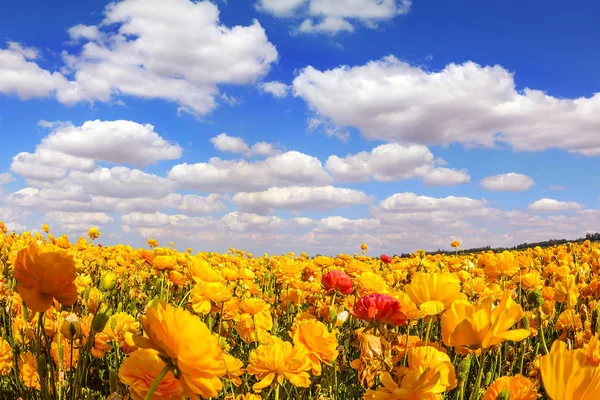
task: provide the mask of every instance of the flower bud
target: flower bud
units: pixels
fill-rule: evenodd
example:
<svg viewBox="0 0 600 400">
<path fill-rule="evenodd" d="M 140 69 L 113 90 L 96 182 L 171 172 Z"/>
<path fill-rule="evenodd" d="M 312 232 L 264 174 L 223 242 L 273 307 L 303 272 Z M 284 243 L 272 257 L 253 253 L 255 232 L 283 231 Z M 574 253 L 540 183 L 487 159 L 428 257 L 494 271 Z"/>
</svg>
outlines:
<svg viewBox="0 0 600 400">
<path fill-rule="evenodd" d="M 71 341 L 77 338 L 81 335 L 81 324 L 76 314 L 70 313 L 64 320 L 61 326 L 61 334 L 66 338 Z"/>
<path fill-rule="evenodd" d="M 115 273 L 110 271 L 105 273 L 104 273 L 101 278 L 100 284 L 100 288 L 105 291 L 109 291 L 113 290 L 116 286 L 117 282 Z"/>
<path fill-rule="evenodd" d="M 336 319 L 335 326 L 338 327 L 342 325 L 349 317 L 349 312 L 345 310 L 337 314 Z"/>
<path fill-rule="evenodd" d="M 542 306 L 544 301 L 541 291 L 537 290 L 534 290 L 530 291 L 527 297 L 528 304 L 533 308 L 537 308 Z"/>
<path fill-rule="evenodd" d="M 470 372 L 472 357 L 473 356 L 469 355 L 466 357 L 459 363 L 458 368 L 457 375 L 460 381 L 463 382 L 467 380 Z"/>
<path fill-rule="evenodd" d="M 110 317 L 111 311 L 108 307 L 104 307 L 95 315 L 93 320 L 92 323 L 92 328 L 94 332 L 102 332 L 104 329 Z"/>
</svg>

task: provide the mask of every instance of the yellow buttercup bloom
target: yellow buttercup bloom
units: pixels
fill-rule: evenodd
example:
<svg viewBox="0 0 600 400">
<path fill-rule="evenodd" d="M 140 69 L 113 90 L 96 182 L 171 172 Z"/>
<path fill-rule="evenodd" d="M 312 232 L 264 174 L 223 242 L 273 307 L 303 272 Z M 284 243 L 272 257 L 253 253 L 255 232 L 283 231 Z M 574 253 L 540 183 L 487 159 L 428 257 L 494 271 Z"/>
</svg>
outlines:
<svg viewBox="0 0 600 400">
<path fill-rule="evenodd" d="M 185 395 L 189 397 L 195 397 L 199 395 L 205 398 L 214 397 L 222 390 L 222 384 L 221 379 L 227 372 L 222 350 L 217 341 L 217 337 L 213 336 L 207 326 L 196 316 L 181 308 L 175 308 L 169 304 L 159 303 L 148 308 L 145 316 L 140 319 L 146 337 L 137 336 L 133 338 L 138 347 L 155 349 L 163 356 L 170 359 L 177 367 Z"/>
<path fill-rule="evenodd" d="M 496 380 L 489 386 L 481 400 L 496 400 L 503 391 L 508 393 L 511 400 L 536 400 L 538 396 L 536 386 L 530 379 L 518 374 L 514 376 L 504 376 Z"/>
<path fill-rule="evenodd" d="M 551 400 L 597 400 L 600 392 L 600 368 L 589 363 L 585 351 L 580 349 L 576 350 L 568 350 L 566 343 L 558 340 L 553 343 L 549 354 L 541 357 L 540 364 L 540 370 L 545 390 Z"/>
<path fill-rule="evenodd" d="M 326 325 L 315 319 L 304 319 L 295 323 L 292 329 L 292 337 L 295 346 L 302 345 L 306 347 L 311 364 L 311 368 L 314 375 L 317 376 L 321 374 L 321 362 L 330 365 L 337 358 L 338 354 L 337 348 L 338 344 L 335 332 L 329 332 Z"/>
<path fill-rule="evenodd" d="M 274 338 L 273 344 L 265 345 L 260 345 L 254 350 L 250 352 L 247 371 L 250 375 L 255 375 L 259 381 L 253 385 L 253 391 L 258 392 L 274 383 L 282 384 L 285 379 L 289 380 L 295 387 L 306 387 L 310 386 L 310 376 L 308 372 L 311 368 L 311 363 L 309 359 L 307 349 L 303 346 L 295 346 L 278 338 Z"/>
<path fill-rule="evenodd" d="M 405 291 L 410 298 L 419 308 L 422 314 L 429 316 L 436 315 L 449 308 L 453 301 L 460 297 L 460 281 L 455 275 L 448 273 L 417 273 L 413 275 L 411 283 L 405 286 Z"/>
<path fill-rule="evenodd" d="M 529 330 L 523 329 L 509 329 L 525 316 L 521 307 L 512 300 L 511 293 L 507 291 L 498 306 L 494 308 L 492 299 L 487 298 L 476 307 L 464 302 L 456 302 L 449 312 L 450 316 L 442 320 L 442 334 L 447 345 L 458 347 L 466 347 L 471 349 L 486 348 L 500 344 L 506 340 L 513 341 L 520 341 L 529 336 Z M 452 328 L 458 319 L 465 317 Z"/>
<path fill-rule="evenodd" d="M 157 377 L 166 364 L 160 358 L 155 350 L 149 349 L 141 349 L 136 351 L 126 358 L 119 371 L 119 377 L 122 383 L 128 386 L 133 400 L 144 400 L 156 376 Z M 160 382 L 152 398 L 159 400 L 176 400 L 183 399 L 184 394 L 182 384 L 174 375 L 172 371 L 169 371 Z"/>
<path fill-rule="evenodd" d="M 37 369 L 37 362 L 36 358 L 34 354 L 30 352 L 20 354 L 18 362 L 19 372 L 19 376 L 25 387 L 36 389 L 41 389 L 40 380 Z"/>
</svg>

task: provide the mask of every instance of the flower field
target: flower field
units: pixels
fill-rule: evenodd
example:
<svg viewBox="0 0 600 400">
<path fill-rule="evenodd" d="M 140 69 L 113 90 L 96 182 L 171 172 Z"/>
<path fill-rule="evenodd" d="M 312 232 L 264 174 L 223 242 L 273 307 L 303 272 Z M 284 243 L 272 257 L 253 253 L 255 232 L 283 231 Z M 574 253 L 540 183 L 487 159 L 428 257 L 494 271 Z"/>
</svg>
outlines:
<svg viewBox="0 0 600 400">
<path fill-rule="evenodd" d="M 598 400 L 600 391 L 600 343 L 598 339 L 600 245 L 588 242 L 510 252 L 468 254 L 458 251 L 460 243 L 454 241 L 455 255 L 429 255 L 420 250 L 408 258 L 370 255 L 364 243 L 359 254 L 309 257 L 305 254 L 255 255 L 231 248 L 227 254 L 176 250 L 172 243 L 165 246 L 150 238 L 146 249 L 135 249 L 126 245 L 104 246 L 97 244 L 99 232 L 92 227 L 88 236 L 71 243 L 65 235 L 54 237 L 46 226 L 36 235 L 8 233 L 0 222 L 0 334 L 0 393 L 6 399 L 180 399 L 187 398 L 252 400 L 261 399 L 415 399 L 506 400 L 548 398 L 555 400 Z"/>
</svg>

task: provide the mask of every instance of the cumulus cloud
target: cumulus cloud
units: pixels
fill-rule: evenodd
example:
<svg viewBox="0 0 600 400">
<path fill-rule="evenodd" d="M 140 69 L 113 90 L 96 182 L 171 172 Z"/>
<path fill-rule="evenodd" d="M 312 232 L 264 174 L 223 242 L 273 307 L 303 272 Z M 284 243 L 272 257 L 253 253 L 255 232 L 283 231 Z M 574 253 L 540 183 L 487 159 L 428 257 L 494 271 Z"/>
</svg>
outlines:
<svg viewBox="0 0 600 400">
<path fill-rule="evenodd" d="M 180 158 L 182 150 L 179 146 L 170 143 L 155 132 L 153 126 L 148 124 L 143 125 L 130 121 L 101 121 L 97 120 L 84 122 L 80 127 L 65 123 L 45 124 L 54 130 L 38 144 L 34 153 L 22 152 L 13 157 L 11 165 L 11 172 L 24 178 L 29 182 L 38 185 L 65 178 L 72 170 L 75 176 L 81 176 L 80 172 L 91 173 L 96 169 L 96 161 L 103 161 L 113 163 L 125 163 L 140 166 L 147 166 L 161 160 L 170 160 Z"/>
<path fill-rule="evenodd" d="M 527 190 L 534 185 L 534 180 L 528 176 L 523 174 L 511 172 L 487 177 L 480 182 L 483 187 L 488 190 L 493 191 L 520 192 Z"/>
<path fill-rule="evenodd" d="M 506 143 L 519 151 L 539 151 L 551 148 L 560 148 L 587 156 L 600 155 L 600 124 L 594 117 L 600 110 L 600 94 L 573 99 L 553 97 L 539 90 L 527 88 L 521 91 L 516 89 L 513 74 L 500 66 L 481 66 L 473 62 L 450 64 L 440 71 L 429 71 L 390 56 L 355 67 L 343 66 L 322 72 L 311 66 L 304 68 L 293 81 L 293 95 L 303 98 L 320 118 L 330 120 L 332 124 L 343 127 L 356 127 L 367 138 L 408 144 L 443 145 L 457 142 L 462 144 L 492 147 L 499 143 Z M 566 130 L 575 134 L 565 136 Z"/>
<path fill-rule="evenodd" d="M 414 193 L 409 192 L 405 193 L 397 193 L 381 201 L 379 208 L 383 211 L 388 212 L 413 212 L 436 211 L 448 211 L 448 212 L 479 209 L 485 206 L 486 202 L 484 200 L 480 200 L 464 197 L 448 196 L 444 198 L 437 198 L 425 196 L 420 196 Z"/>
<path fill-rule="evenodd" d="M 168 178 L 180 186 L 204 192 L 230 192 L 263 190 L 273 186 L 286 186 L 290 185 L 309 186 L 331 183 L 332 179 L 323 168 L 322 164 L 317 158 L 295 151 L 291 151 L 259 161 L 249 162 L 242 160 L 224 160 L 217 158 L 210 159 L 208 163 L 180 164 L 173 167 L 168 174 Z"/>
<path fill-rule="evenodd" d="M 287 97 L 291 89 L 291 86 L 277 81 L 271 81 L 260 84 L 260 88 L 263 92 L 268 93 L 277 98 L 283 98 Z"/>
<path fill-rule="evenodd" d="M 561 201 L 554 199 L 547 198 L 543 198 L 532 203 L 528 207 L 528 211 L 539 212 L 552 212 L 563 211 L 580 210 L 584 208 L 582 205 L 574 201 Z"/>
<path fill-rule="evenodd" d="M 14 181 L 15 180 L 11 173 L 7 172 L 3 173 L 0 173 L 0 186 L 5 185 Z"/>
<path fill-rule="evenodd" d="M 248 157 L 255 155 L 268 156 L 278 155 L 282 152 L 271 143 L 265 142 L 257 142 L 251 147 L 240 137 L 236 137 L 230 136 L 225 133 L 222 133 L 210 139 L 210 141 L 217 150 L 224 152 L 242 154 Z"/>
<path fill-rule="evenodd" d="M 469 182 L 470 178 L 467 172 L 435 167 L 435 158 L 427 147 L 420 145 L 402 145 L 393 143 L 377 146 L 369 152 L 365 151 L 349 155 L 343 158 L 333 155 L 329 157 L 325 165 L 326 169 L 339 181 L 360 182 L 372 179 L 383 182 L 389 182 L 408 179 L 417 177 L 422 178 L 427 185 L 434 186 L 454 185 Z"/>
<path fill-rule="evenodd" d="M 86 232 L 91 227 L 101 227 L 108 224 L 114 220 L 110 215 L 103 213 L 70 212 L 49 212 L 44 215 L 42 220 L 53 227 L 53 232 L 61 231 L 65 231 L 60 233 L 68 233 L 81 234 Z"/>
<path fill-rule="evenodd" d="M 286 187 L 273 187 L 261 192 L 244 192 L 236 193 L 232 198 L 233 202 L 239 205 L 242 209 L 262 213 L 277 209 L 297 211 L 304 210 L 327 210 L 359 204 L 367 204 L 371 202 L 371 198 L 366 193 L 357 190 L 330 186 L 311 186 L 307 187 L 293 186 Z"/>
<path fill-rule="evenodd" d="M 104 18 L 99 25 L 76 25 L 68 30 L 72 41 L 81 44 L 81 52 L 73 54 L 63 51 L 64 67 L 60 70 L 74 77 L 70 81 L 61 73 L 44 70 L 32 60 L 34 53 L 20 46 L 12 45 L 0 52 L 0 92 L 16 95 L 23 99 L 55 95 L 59 102 L 73 104 L 83 101 L 95 101 L 108 102 L 119 96 L 127 95 L 148 99 L 163 99 L 178 104 L 179 109 L 197 115 L 204 115 L 214 109 L 221 95 L 218 84 L 252 84 L 268 73 L 272 64 L 277 61 L 278 55 L 259 22 L 255 20 L 248 26 L 227 27 L 220 22 L 218 6 L 208 1 L 196 2 L 185 0 L 126 0 L 108 4 L 103 12 Z"/>
<path fill-rule="evenodd" d="M 407 13 L 411 6 L 412 0 L 341 0 L 333 2 L 329 0 L 257 0 L 256 9 L 280 18 L 290 18 L 302 21 L 296 30 L 302 33 L 323 33 L 333 35 L 342 32 L 353 32 L 355 25 L 359 24 L 369 28 L 377 27 L 380 22 L 390 20 L 399 15 Z"/>
</svg>

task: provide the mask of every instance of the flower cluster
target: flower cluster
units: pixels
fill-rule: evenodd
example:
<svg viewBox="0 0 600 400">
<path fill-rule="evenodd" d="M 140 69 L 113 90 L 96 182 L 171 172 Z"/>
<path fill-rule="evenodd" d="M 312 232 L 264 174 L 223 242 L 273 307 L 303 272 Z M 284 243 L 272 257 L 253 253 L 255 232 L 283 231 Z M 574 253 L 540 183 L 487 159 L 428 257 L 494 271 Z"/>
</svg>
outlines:
<svg viewBox="0 0 600 400">
<path fill-rule="evenodd" d="M 47 224 L 37 234 L 0 232 L 0 392 L 9 398 L 77 399 L 216 399 L 239 400 L 278 399 L 363 399 L 384 400 L 434 399 L 597 399 L 600 392 L 600 245 L 588 242 L 515 251 L 427 255 L 423 250 L 404 258 L 384 254 L 369 258 L 367 244 L 360 245 L 360 254 L 311 257 L 306 255 L 256 256 L 234 248 L 225 254 L 176 250 L 173 242 L 164 247 L 151 238 L 144 249 L 124 245 L 106 246 L 96 243 L 102 234 L 95 227 L 73 243 L 66 235 L 54 236 Z M 459 241 L 450 244 L 458 250 Z"/>
</svg>

